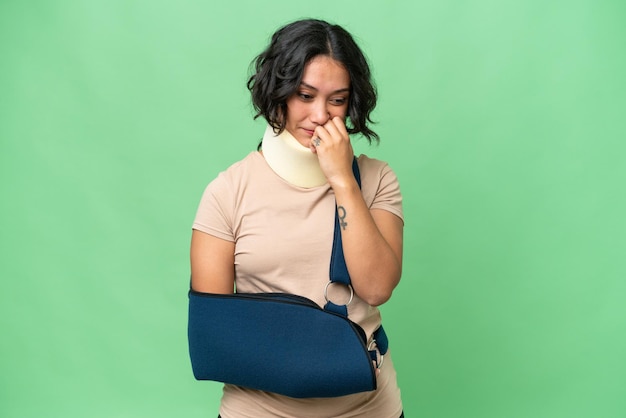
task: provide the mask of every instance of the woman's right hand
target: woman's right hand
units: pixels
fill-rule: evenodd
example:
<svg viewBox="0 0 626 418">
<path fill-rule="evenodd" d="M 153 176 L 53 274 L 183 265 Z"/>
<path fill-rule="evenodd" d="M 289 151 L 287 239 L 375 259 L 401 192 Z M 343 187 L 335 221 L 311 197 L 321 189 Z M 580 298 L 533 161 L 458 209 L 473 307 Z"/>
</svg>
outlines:
<svg viewBox="0 0 626 418">
<path fill-rule="evenodd" d="M 338 117 L 334 117 L 323 125 L 317 127 L 313 136 L 310 147 L 311 151 L 317 154 L 320 166 L 330 185 L 333 189 L 339 186 L 343 186 L 347 183 L 356 184 L 352 170 L 352 162 L 354 157 L 354 153 L 348 131 L 342 118 Z"/>
</svg>

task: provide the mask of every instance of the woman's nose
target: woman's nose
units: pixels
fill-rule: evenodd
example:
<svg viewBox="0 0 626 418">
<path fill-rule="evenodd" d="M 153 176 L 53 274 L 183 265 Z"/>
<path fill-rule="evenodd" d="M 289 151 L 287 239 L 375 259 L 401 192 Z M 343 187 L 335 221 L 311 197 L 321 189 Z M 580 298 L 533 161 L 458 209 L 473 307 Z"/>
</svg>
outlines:
<svg viewBox="0 0 626 418">
<path fill-rule="evenodd" d="M 314 103 L 312 107 L 310 117 L 311 121 L 319 125 L 325 124 L 330 118 L 330 113 L 325 102 L 318 103 Z"/>
</svg>

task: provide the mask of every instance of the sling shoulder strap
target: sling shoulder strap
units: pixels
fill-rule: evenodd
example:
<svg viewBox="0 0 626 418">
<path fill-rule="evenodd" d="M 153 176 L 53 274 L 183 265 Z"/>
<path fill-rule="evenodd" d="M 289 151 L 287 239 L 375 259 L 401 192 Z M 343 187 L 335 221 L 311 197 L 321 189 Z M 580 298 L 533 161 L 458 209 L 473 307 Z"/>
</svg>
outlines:
<svg viewBox="0 0 626 418">
<path fill-rule="evenodd" d="M 327 284 L 325 290 L 325 295 L 326 303 L 324 307 L 325 310 L 339 314 L 346 317 L 348 316 L 348 306 L 353 299 L 354 293 L 352 286 L 343 251 L 341 231 L 342 224 L 345 224 L 345 209 L 336 206 L 334 230 L 329 276 L 330 280 Z M 343 305 L 333 303 L 328 297 L 328 288 L 334 283 L 339 283 L 348 287 L 350 291 L 350 297 L 347 303 Z M 388 351 L 388 339 L 382 324 L 374 333 L 374 342 L 382 356 Z M 356 157 L 354 157 L 352 165 L 352 170 L 360 189 L 361 183 L 360 173 Z M 376 360 L 376 350 L 370 350 L 373 359 Z M 383 364 L 381 360 L 379 367 Z"/>
</svg>

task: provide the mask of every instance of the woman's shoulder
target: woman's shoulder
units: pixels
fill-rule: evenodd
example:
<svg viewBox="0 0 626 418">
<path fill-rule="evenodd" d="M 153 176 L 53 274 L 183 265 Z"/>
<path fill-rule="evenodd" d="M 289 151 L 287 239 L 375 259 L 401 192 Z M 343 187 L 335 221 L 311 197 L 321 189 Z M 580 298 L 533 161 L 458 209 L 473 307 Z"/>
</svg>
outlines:
<svg viewBox="0 0 626 418">
<path fill-rule="evenodd" d="M 257 151 L 253 151 L 243 158 L 231 164 L 222 170 L 213 178 L 209 181 L 205 188 L 205 195 L 211 195 L 216 197 L 227 198 L 240 192 L 251 177 L 253 177 L 252 173 L 255 171 L 255 167 L 258 163 L 258 159 L 262 158 Z"/>
<path fill-rule="evenodd" d="M 262 161 L 262 157 L 258 151 L 252 151 L 243 158 L 231 164 L 219 172 L 212 182 L 221 182 L 226 181 L 230 182 L 235 181 L 244 177 L 252 170 L 254 170 L 254 166 L 258 164 Z"/>
<path fill-rule="evenodd" d="M 361 180 L 362 192 L 366 204 L 372 209 L 383 209 L 391 212 L 402 218 L 402 198 L 399 181 L 396 175 L 387 162 L 378 159 L 372 158 L 362 154 L 357 159 L 359 167 Z"/>
<path fill-rule="evenodd" d="M 364 154 L 360 154 L 357 158 L 359 169 L 363 178 L 369 178 L 376 177 L 379 179 L 386 177 L 391 176 L 393 181 L 397 180 L 394 172 L 390 166 L 387 162 L 382 160 L 370 157 Z"/>
<path fill-rule="evenodd" d="M 252 151 L 243 158 L 233 163 L 220 173 L 238 174 L 249 169 L 252 165 L 253 166 L 258 163 L 262 158 L 261 154 L 257 151 Z"/>
</svg>

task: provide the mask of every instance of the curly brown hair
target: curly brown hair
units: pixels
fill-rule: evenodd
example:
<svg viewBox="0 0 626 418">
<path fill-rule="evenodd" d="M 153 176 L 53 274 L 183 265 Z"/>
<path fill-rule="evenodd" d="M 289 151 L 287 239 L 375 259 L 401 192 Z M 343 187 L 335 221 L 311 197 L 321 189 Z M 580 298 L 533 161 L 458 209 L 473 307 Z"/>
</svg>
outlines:
<svg viewBox="0 0 626 418">
<path fill-rule="evenodd" d="M 350 90 L 347 114 L 347 126 L 349 134 L 361 134 L 370 142 L 379 140 L 378 136 L 368 125 L 373 122 L 370 117 L 377 101 L 377 90 L 371 78 L 371 72 L 366 58 L 350 34 L 340 26 L 316 19 L 307 19 L 293 22 L 281 28 L 273 34 L 269 46 L 252 61 L 251 68 L 252 74 L 248 80 L 247 87 L 251 93 L 253 105 L 256 111 L 255 119 L 261 116 L 279 133 L 285 129 L 286 101 L 296 93 L 301 83 L 305 66 L 316 56 L 326 55 L 341 63 L 349 73 L 350 81 Z"/>
</svg>

